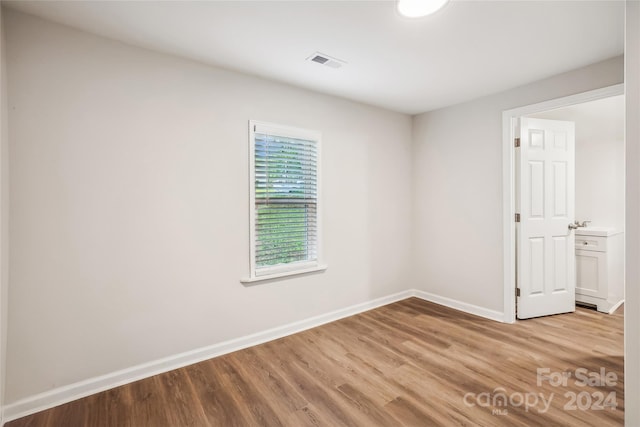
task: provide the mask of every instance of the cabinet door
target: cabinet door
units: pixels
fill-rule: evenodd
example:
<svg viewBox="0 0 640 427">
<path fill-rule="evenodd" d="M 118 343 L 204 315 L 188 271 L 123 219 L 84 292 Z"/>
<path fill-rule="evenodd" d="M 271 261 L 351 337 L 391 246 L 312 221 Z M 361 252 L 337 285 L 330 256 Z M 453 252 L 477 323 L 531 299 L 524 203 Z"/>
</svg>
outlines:
<svg viewBox="0 0 640 427">
<path fill-rule="evenodd" d="M 606 257 L 606 253 L 602 252 L 583 250 L 576 250 L 576 293 L 578 300 L 580 295 L 607 299 Z"/>
</svg>

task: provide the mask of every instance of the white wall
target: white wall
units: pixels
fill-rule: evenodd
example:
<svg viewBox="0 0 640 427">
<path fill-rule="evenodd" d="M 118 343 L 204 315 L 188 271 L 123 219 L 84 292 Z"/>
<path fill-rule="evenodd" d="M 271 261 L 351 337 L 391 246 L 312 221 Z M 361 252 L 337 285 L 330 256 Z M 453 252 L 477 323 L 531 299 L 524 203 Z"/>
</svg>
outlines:
<svg viewBox="0 0 640 427">
<path fill-rule="evenodd" d="M 625 322 L 625 401 L 632 403 L 625 405 L 625 425 L 629 427 L 640 426 L 640 406 L 636 403 L 640 401 L 640 221 L 640 123 L 638 119 L 640 115 L 640 2 L 634 0 L 626 1 L 625 61 L 626 129 L 625 139 L 626 145 L 626 173 L 627 177 L 626 196 L 626 259 Z"/>
<path fill-rule="evenodd" d="M 4 403 L 5 392 L 6 364 L 7 313 L 8 269 L 8 243 L 9 239 L 8 228 L 8 117 L 6 65 L 5 54 L 5 42 L 2 7 L 0 7 L 0 405 Z M 2 415 L 0 410 L 0 425 L 2 422 Z"/>
<path fill-rule="evenodd" d="M 7 403 L 57 387 L 174 354 L 227 340 L 405 290 L 409 279 L 411 117 L 124 45 L 5 9 L 9 74 L 11 261 Z M 325 273 L 245 287 L 238 280 L 249 274 L 247 121 L 254 119 L 319 130 L 323 133 L 324 253 L 329 268 Z"/>
<path fill-rule="evenodd" d="M 502 206 L 502 111 L 514 108 L 620 83 L 623 79 L 623 58 L 618 57 L 606 61 L 531 84 L 462 104 L 419 115 L 414 118 L 413 182 L 414 188 L 414 234 L 413 247 L 415 283 L 416 287 L 430 293 L 491 310 L 503 312 L 503 229 Z"/>
<path fill-rule="evenodd" d="M 575 204 L 576 220 L 591 220 L 593 226 L 611 227 L 624 232 L 625 210 L 625 185 L 624 96 L 620 95 L 532 115 L 534 117 L 545 119 L 573 121 L 576 127 L 576 138 L 575 155 L 576 167 L 575 171 L 576 193 Z"/>
</svg>

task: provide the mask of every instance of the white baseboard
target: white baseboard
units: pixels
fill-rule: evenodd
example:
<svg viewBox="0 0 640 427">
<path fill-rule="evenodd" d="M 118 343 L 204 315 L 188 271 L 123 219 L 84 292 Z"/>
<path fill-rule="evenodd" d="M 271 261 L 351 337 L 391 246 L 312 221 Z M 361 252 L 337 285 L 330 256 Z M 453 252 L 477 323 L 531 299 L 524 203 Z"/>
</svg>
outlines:
<svg viewBox="0 0 640 427">
<path fill-rule="evenodd" d="M 495 311 L 467 303 L 419 290 L 413 290 L 413 295 L 424 300 L 455 309 L 464 312 L 500 322 L 505 322 L 504 312 Z"/>
<path fill-rule="evenodd" d="M 5 406 L 2 410 L 2 420 L 6 422 L 19 418 L 106 390 L 206 360 L 215 357 L 280 338 L 369 310 L 414 296 L 414 290 L 408 290 L 402 292 L 369 301 L 310 318 L 246 336 L 168 357 L 57 388 L 23 399 Z"/>
<path fill-rule="evenodd" d="M 621 300 L 617 303 L 612 306 L 608 312 L 608 314 L 613 314 L 625 301 L 623 300 L 625 299 Z"/>
</svg>

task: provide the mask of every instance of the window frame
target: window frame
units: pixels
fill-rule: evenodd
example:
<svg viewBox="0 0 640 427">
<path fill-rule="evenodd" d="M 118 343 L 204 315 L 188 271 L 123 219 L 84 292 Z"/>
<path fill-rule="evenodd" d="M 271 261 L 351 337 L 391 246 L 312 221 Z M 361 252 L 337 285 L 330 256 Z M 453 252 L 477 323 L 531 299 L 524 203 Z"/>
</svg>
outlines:
<svg viewBox="0 0 640 427">
<path fill-rule="evenodd" d="M 240 279 L 244 283 L 248 283 L 326 270 L 327 266 L 322 263 L 322 211 L 321 146 L 322 134 L 318 131 L 305 129 L 266 122 L 249 120 L 249 198 L 250 278 Z M 256 208 L 255 139 L 256 134 L 263 134 L 314 141 L 316 150 L 316 228 L 316 260 L 311 261 L 307 260 L 297 261 L 266 267 L 258 267 L 256 260 Z"/>
</svg>

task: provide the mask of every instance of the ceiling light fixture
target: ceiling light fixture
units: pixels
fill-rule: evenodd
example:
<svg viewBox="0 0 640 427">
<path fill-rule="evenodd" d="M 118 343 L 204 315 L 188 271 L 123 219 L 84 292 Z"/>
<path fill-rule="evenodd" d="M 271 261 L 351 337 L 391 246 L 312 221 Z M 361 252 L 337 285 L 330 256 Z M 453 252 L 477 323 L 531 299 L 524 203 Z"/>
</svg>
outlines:
<svg viewBox="0 0 640 427">
<path fill-rule="evenodd" d="M 434 13 L 443 7 L 449 0 L 397 0 L 397 9 L 400 14 L 406 17 L 416 18 L 425 16 Z"/>
</svg>

